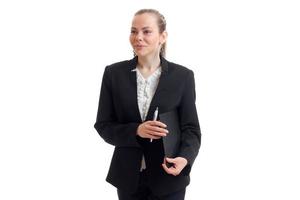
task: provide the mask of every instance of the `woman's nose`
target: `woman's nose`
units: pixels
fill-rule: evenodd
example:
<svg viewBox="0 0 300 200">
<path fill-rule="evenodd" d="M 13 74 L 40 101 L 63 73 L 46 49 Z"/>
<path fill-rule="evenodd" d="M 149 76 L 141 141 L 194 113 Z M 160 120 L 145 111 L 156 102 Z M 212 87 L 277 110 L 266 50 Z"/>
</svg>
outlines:
<svg viewBox="0 0 300 200">
<path fill-rule="evenodd" d="M 142 39 L 142 33 L 138 32 L 140 33 L 137 33 L 136 38 L 136 40 L 141 41 Z"/>
</svg>

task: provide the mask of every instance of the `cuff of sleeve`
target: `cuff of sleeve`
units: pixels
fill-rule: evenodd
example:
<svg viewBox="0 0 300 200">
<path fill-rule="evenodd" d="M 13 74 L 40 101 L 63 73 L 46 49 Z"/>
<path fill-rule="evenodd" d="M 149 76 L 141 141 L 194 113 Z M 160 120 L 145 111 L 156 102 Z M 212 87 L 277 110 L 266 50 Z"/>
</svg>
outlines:
<svg viewBox="0 0 300 200">
<path fill-rule="evenodd" d="M 131 143 L 129 142 L 131 141 L 135 143 L 132 145 L 139 147 L 141 147 L 136 136 L 137 129 L 139 125 L 139 123 L 131 123 L 129 128 L 132 133 L 130 136 L 131 137 L 127 139 L 131 140 L 127 142 Z"/>
<path fill-rule="evenodd" d="M 195 157 L 191 156 L 192 155 L 185 152 L 181 152 L 178 156 L 187 159 L 187 164 L 183 170 L 181 172 L 182 175 L 188 176 L 190 174 L 193 163 L 194 163 Z"/>
<path fill-rule="evenodd" d="M 196 157 L 191 156 L 191 154 L 184 152 L 180 152 L 182 153 L 178 153 L 180 154 L 177 156 L 182 157 L 186 159 L 187 159 L 188 163 L 186 164 L 192 166 L 194 162 L 195 158 Z"/>
</svg>

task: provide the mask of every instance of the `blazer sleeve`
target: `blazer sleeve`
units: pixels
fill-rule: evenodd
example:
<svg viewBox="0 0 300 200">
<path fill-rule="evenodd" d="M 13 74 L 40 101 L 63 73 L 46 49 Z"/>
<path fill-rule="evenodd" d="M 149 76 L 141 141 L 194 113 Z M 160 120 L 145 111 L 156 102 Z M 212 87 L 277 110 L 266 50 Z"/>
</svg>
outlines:
<svg viewBox="0 0 300 200">
<path fill-rule="evenodd" d="M 112 88 L 113 90 L 112 83 L 111 69 L 108 67 L 106 67 L 103 75 L 101 88 L 96 121 L 94 127 L 102 138 L 108 143 L 115 146 L 120 147 L 140 147 L 139 143 L 137 142 L 136 131 L 140 123 L 119 123 L 117 120 L 116 113 L 114 107 L 114 102 Z"/>
<path fill-rule="evenodd" d="M 181 129 L 182 134 L 181 135 L 181 143 L 178 156 L 183 157 L 187 159 L 188 163 L 184 170 L 184 173 L 189 173 L 195 159 L 198 154 L 201 143 L 201 133 L 197 113 L 195 102 L 196 98 L 195 83 L 193 71 L 189 70 L 188 77 L 184 80 L 186 80 L 183 94 L 179 108 L 179 113 Z"/>
</svg>

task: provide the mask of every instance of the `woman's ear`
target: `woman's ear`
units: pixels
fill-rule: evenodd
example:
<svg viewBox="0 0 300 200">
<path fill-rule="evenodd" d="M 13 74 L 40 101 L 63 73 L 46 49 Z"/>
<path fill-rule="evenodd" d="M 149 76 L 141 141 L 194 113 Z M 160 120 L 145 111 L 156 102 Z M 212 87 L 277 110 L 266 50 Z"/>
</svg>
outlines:
<svg viewBox="0 0 300 200">
<path fill-rule="evenodd" d="M 166 31 L 165 30 L 162 34 L 161 32 L 160 40 L 160 44 L 164 44 L 166 42 L 167 38 L 168 35 Z"/>
</svg>

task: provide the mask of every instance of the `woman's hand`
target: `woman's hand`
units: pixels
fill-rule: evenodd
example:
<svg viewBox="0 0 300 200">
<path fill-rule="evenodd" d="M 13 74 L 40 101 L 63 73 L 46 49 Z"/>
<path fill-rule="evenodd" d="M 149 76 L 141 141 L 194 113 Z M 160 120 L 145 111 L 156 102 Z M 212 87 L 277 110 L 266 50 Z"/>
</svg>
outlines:
<svg viewBox="0 0 300 200">
<path fill-rule="evenodd" d="M 163 123 L 159 121 L 146 121 L 144 122 L 138 126 L 137 132 L 137 136 L 138 135 L 143 138 L 158 139 L 159 139 L 162 137 L 167 136 L 165 135 L 169 132 L 168 131 L 166 128 L 167 126 Z"/>
<path fill-rule="evenodd" d="M 176 176 L 180 174 L 180 173 L 187 164 L 187 159 L 183 158 L 184 157 L 168 158 L 167 157 L 164 159 L 164 163 L 162 165 L 163 169 L 169 174 Z M 169 168 L 166 166 L 166 162 L 173 164 L 174 165 Z"/>
</svg>

